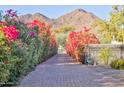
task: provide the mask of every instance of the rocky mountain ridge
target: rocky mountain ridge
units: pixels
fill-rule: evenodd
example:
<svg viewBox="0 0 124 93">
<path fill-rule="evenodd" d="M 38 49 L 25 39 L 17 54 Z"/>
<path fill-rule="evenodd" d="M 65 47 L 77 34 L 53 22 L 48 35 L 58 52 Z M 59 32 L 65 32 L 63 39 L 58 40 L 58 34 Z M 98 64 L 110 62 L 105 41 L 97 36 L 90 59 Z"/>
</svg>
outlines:
<svg viewBox="0 0 124 93">
<path fill-rule="evenodd" d="M 53 19 L 49 18 L 46 16 L 40 13 L 31 14 L 27 14 L 19 16 L 20 21 L 26 23 L 33 21 L 35 19 L 36 19 L 47 22 L 52 25 L 53 29 L 59 28 L 63 26 L 73 26 L 77 29 L 75 30 L 81 30 L 83 26 L 87 26 L 90 27 L 92 23 L 96 20 L 101 20 L 101 19 L 92 13 L 90 12 L 88 12 L 83 9 L 77 9 L 73 11 L 61 16 L 56 19 Z"/>
</svg>

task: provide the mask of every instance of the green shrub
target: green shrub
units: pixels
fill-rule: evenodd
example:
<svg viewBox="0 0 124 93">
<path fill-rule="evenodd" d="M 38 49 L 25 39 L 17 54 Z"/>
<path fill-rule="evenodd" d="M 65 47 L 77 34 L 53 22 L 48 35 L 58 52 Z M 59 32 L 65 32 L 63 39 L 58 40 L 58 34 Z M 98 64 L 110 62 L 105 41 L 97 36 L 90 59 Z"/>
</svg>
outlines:
<svg viewBox="0 0 124 93">
<path fill-rule="evenodd" d="M 9 75 L 10 79 L 7 81 L 11 84 L 8 85 L 16 85 L 19 77 L 21 75 L 20 70 L 20 65 L 21 67 L 23 60 L 22 62 L 22 58 L 17 57 L 19 56 L 14 56 L 12 55 L 8 58 L 10 62 L 9 64 L 11 65 L 9 72 L 11 74 Z"/>
<path fill-rule="evenodd" d="M 110 48 L 105 48 L 101 49 L 101 50 L 99 54 L 99 56 L 100 60 L 104 62 L 106 66 L 107 65 L 109 64 L 109 59 L 115 57 L 114 53 L 112 52 Z"/>
<path fill-rule="evenodd" d="M 10 73 L 8 67 L 9 69 L 9 66 L 5 64 L 2 64 L 1 62 L 0 67 L 0 86 L 4 84 L 7 84 L 5 83 L 9 80 L 10 76 L 9 78 Z"/>
<path fill-rule="evenodd" d="M 124 70 L 124 59 L 118 59 L 114 61 L 110 64 L 112 68 L 122 70 Z"/>
</svg>

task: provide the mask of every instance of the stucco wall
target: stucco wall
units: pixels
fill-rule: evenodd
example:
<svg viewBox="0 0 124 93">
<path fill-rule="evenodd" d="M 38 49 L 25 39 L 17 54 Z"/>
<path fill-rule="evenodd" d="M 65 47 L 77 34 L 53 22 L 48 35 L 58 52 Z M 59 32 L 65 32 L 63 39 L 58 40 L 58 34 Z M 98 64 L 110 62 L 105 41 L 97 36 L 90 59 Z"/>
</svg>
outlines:
<svg viewBox="0 0 124 93">
<path fill-rule="evenodd" d="M 92 59 L 93 59 L 94 63 L 98 65 L 105 65 L 105 61 L 104 63 L 100 58 L 100 54 L 101 50 L 105 48 L 109 48 L 111 50 L 112 56 L 113 57 L 110 57 L 109 61 L 109 65 L 112 61 L 113 60 L 120 58 L 124 58 L 124 44 L 89 44 L 91 45 L 87 45 L 85 48 L 85 50 L 86 54 L 90 54 Z"/>
</svg>

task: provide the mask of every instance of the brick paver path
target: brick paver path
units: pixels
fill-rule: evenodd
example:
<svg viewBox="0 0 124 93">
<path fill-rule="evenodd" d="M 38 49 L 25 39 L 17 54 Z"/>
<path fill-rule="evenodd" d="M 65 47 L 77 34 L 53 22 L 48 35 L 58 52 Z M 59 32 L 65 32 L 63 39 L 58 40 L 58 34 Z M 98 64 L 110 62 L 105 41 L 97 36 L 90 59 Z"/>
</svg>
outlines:
<svg viewBox="0 0 124 93">
<path fill-rule="evenodd" d="M 76 63 L 75 60 L 70 57 L 66 54 L 59 54 L 57 55 L 56 55 L 50 59 L 36 67 L 36 69 L 30 73 L 21 81 L 20 86 L 23 87 L 92 87 L 107 86 L 105 87 L 114 86 L 124 86 L 124 71 L 114 70 L 114 69 L 96 66 L 89 66 Z"/>
</svg>

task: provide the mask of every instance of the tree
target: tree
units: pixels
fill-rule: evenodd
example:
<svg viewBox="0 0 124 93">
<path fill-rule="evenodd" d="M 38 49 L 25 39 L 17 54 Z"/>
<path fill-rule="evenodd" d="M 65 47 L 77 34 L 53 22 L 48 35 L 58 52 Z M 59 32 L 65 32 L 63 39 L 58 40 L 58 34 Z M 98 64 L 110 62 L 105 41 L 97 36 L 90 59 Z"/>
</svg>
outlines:
<svg viewBox="0 0 124 93">
<path fill-rule="evenodd" d="M 106 21 L 107 20 L 97 20 L 93 23 L 93 27 L 97 27 L 99 34 L 102 34 L 99 36 L 103 38 L 100 38 L 101 42 L 104 43 L 110 43 L 112 39 L 113 36 L 115 36 L 115 39 L 121 42 L 124 42 L 124 6 L 113 6 L 112 9 L 113 9 L 110 13 L 110 19 Z"/>
<path fill-rule="evenodd" d="M 104 65 L 108 65 L 109 63 L 109 59 L 115 56 L 113 54 L 111 50 L 112 49 L 106 48 L 102 48 L 104 49 L 101 49 L 99 56 L 101 60 L 106 64 Z"/>
<path fill-rule="evenodd" d="M 63 26 L 59 28 L 53 30 L 54 33 L 67 33 L 71 31 L 74 31 L 75 29 L 75 27 L 73 26 Z"/>
<path fill-rule="evenodd" d="M 59 44 L 60 45 L 64 48 L 65 46 L 66 40 L 69 33 L 70 32 L 75 30 L 75 27 L 73 26 L 63 26 L 57 29 L 53 30 L 53 34 L 54 32 L 56 36 Z"/>
</svg>

